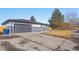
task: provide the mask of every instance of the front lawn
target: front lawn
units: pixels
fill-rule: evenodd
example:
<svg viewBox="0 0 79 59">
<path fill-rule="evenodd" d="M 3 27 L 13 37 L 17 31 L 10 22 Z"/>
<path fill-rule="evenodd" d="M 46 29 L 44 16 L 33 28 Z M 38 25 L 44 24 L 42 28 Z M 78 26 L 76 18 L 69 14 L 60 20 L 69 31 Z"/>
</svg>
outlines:
<svg viewBox="0 0 79 59">
<path fill-rule="evenodd" d="M 71 30 L 51 30 L 53 31 L 48 31 L 46 34 L 53 36 L 61 37 L 66 38 L 71 38 L 72 32 Z"/>
</svg>

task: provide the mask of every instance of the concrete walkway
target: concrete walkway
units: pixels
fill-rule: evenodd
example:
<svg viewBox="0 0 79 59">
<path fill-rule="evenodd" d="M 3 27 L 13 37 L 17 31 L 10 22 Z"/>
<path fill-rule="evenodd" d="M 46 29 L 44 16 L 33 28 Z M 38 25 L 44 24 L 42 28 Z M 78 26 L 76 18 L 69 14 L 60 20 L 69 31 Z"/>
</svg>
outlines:
<svg viewBox="0 0 79 59">
<path fill-rule="evenodd" d="M 42 34 L 38 33 L 20 33 L 16 34 L 12 34 L 15 35 L 20 36 L 17 38 L 9 39 L 6 41 L 3 42 L 6 44 L 2 44 L 7 46 L 5 47 L 6 49 L 7 50 L 21 51 L 75 51 L 74 47 L 78 45 L 77 43 L 70 41 L 69 40 L 69 39 L 55 37 Z"/>
</svg>

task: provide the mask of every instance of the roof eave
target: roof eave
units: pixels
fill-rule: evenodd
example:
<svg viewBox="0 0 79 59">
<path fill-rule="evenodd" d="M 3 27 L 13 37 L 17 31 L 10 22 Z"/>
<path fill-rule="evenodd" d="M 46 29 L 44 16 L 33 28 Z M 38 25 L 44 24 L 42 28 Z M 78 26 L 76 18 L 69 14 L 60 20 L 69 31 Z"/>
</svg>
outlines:
<svg viewBox="0 0 79 59">
<path fill-rule="evenodd" d="M 9 20 L 7 20 L 1 24 L 3 25 L 7 24 L 11 22 L 19 22 L 22 23 L 20 22 L 25 23 L 37 24 L 44 25 L 48 26 L 48 24 L 46 24 L 38 22 L 33 22 L 26 20 L 28 21 L 23 20 L 25 21 L 20 21 L 8 19 Z"/>
</svg>

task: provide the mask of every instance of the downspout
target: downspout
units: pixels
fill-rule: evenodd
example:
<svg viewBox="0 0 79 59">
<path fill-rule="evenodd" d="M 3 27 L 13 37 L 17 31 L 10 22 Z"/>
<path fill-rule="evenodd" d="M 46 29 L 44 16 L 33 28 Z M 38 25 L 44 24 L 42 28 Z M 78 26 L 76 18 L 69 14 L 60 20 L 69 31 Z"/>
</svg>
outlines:
<svg viewBox="0 0 79 59">
<path fill-rule="evenodd" d="M 13 31 L 15 34 L 15 23 L 13 27 Z"/>
<path fill-rule="evenodd" d="M 13 22 L 11 22 L 11 35 L 12 33 L 12 28 Z"/>
</svg>

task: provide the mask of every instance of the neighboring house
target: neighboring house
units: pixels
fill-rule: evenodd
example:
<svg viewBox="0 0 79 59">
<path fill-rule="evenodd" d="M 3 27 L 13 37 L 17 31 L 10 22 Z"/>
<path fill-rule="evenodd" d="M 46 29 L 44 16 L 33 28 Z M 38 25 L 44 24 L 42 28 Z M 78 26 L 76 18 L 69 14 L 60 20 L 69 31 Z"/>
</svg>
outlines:
<svg viewBox="0 0 79 59">
<path fill-rule="evenodd" d="M 48 24 L 41 23 L 39 22 L 33 21 L 22 19 L 10 19 L 6 20 L 6 21 L 2 23 L 2 25 L 6 25 L 9 30 L 10 33 L 17 33 L 30 32 L 43 32 L 48 30 Z"/>
</svg>

